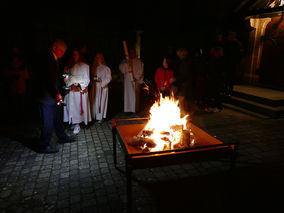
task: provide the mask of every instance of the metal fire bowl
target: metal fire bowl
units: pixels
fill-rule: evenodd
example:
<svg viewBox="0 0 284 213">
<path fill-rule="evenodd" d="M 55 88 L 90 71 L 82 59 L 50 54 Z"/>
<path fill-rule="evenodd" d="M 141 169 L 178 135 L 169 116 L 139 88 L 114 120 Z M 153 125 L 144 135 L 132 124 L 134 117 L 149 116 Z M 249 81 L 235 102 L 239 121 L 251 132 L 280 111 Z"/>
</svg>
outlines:
<svg viewBox="0 0 284 213">
<path fill-rule="evenodd" d="M 147 118 L 135 118 L 133 119 L 122 119 L 112 120 L 113 150 L 114 165 L 117 166 L 117 138 L 120 143 L 125 157 L 126 191 L 127 189 L 127 208 L 128 212 L 132 212 L 132 192 L 131 175 L 133 170 L 161 166 L 168 166 L 168 165 L 185 163 L 208 160 L 216 160 L 230 157 L 230 161 L 231 169 L 234 168 L 235 160 L 238 147 L 238 143 L 227 143 L 225 144 L 216 138 L 207 133 L 193 124 L 189 124 L 194 135 L 195 143 L 193 147 L 182 149 L 178 149 L 154 152 L 144 152 L 140 149 L 128 144 L 144 127 L 149 119 Z"/>
<path fill-rule="evenodd" d="M 128 162 L 132 164 L 132 168 L 146 168 L 158 166 L 174 164 L 193 161 L 204 160 L 216 159 L 226 157 L 230 157 L 234 158 L 235 156 L 238 145 L 237 143 L 224 143 L 209 134 L 195 125 L 191 123 L 190 128 L 193 133 L 195 141 L 195 145 L 189 148 L 169 150 L 153 152 L 144 152 L 138 147 L 133 146 L 129 144 L 135 135 L 136 137 L 139 132 L 143 129 L 147 122 L 149 118 L 136 118 L 132 119 L 126 119 L 114 120 L 112 121 L 113 129 L 114 151 L 116 151 L 116 135 L 118 139 L 126 157 Z M 114 158 L 116 158 L 116 152 L 114 154 Z"/>
</svg>

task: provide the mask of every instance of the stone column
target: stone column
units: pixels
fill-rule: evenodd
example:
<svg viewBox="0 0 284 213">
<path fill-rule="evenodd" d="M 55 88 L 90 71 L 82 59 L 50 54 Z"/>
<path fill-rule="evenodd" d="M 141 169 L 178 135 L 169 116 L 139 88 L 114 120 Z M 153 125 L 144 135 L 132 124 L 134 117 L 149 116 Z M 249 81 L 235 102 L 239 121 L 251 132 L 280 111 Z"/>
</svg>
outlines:
<svg viewBox="0 0 284 213">
<path fill-rule="evenodd" d="M 260 76 L 256 74 L 256 70 L 259 69 L 262 54 L 263 46 L 263 42 L 262 38 L 265 34 L 267 24 L 271 21 L 271 18 L 250 18 L 250 25 L 256 30 L 251 31 L 249 37 L 250 35 L 250 46 L 251 44 L 250 51 L 251 58 L 250 62 L 249 73 L 246 73 L 246 78 L 248 78 L 250 84 L 253 84 L 257 82 Z"/>
</svg>

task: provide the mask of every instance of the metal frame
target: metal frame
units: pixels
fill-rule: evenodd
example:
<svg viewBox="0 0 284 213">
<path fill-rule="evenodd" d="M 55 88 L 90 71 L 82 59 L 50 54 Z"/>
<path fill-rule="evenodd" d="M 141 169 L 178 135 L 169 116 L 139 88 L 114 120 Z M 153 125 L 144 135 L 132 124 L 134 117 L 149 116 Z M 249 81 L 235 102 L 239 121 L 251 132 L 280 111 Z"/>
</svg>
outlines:
<svg viewBox="0 0 284 213">
<path fill-rule="evenodd" d="M 136 153 L 134 154 L 128 153 L 125 143 L 119 130 L 117 127 L 121 125 L 131 125 L 132 121 L 143 123 L 149 119 L 147 118 L 133 118 L 129 119 L 120 119 L 112 120 L 113 149 L 113 153 L 114 163 L 117 168 L 117 137 L 119 141 L 124 153 L 125 159 L 125 166 L 127 190 L 127 208 L 128 212 L 132 212 L 132 196 L 131 175 L 133 170 L 136 169 L 151 168 L 161 166 L 166 166 L 176 164 L 186 163 L 199 161 L 210 160 L 215 160 L 222 159 L 228 157 L 230 158 L 230 167 L 232 170 L 235 166 L 235 161 L 237 156 L 238 144 L 237 142 L 223 144 L 225 143 L 211 145 L 188 148 L 184 149 L 180 149 L 161 151 L 156 152 L 140 153 Z M 207 132 L 206 134 L 210 136 Z"/>
</svg>

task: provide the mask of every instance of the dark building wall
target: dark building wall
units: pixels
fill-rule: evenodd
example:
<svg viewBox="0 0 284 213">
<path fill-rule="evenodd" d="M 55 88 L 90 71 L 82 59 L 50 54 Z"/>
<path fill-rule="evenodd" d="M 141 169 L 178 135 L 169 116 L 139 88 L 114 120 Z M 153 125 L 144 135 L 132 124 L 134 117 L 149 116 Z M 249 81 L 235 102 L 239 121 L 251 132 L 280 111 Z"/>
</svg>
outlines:
<svg viewBox="0 0 284 213">
<path fill-rule="evenodd" d="M 260 83 L 265 86 L 272 87 L 278 89 L 284 89 L 284 19 L 282 15 L 277 17 L 273 17 L 271 21 L 267 26 L 265 37 L 263 38 L 264 40 L 263 52 L 261 60 L 259 72 L 260 78 Z"/>
</svg>

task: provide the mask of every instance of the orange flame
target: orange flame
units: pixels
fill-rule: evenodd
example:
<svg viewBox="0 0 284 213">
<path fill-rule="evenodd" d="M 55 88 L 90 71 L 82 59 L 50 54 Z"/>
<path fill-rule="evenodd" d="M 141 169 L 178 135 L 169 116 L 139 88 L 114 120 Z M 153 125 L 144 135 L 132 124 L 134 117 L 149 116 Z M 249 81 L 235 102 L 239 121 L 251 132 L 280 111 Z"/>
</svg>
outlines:
<svg viewBox="0 0 284 213">
<path fill-rule="evenodd" d="M 187 127 L 187 122 L 188 114 L 181 118 L 181 112 L 179 106 L 179 101 L 175 99 L 172 94 L 172 97 L 162 97 L 162 94 L 160 94 L 160 99 L 154 103 L 150 110 L 150 119 L 143 130 L 148 130 L 154 133 L 149 136 L 145 137 L 152 139 L 156 143 L 155 147 L 150 150 L 153 151 L 161 151 L 165 149 L 165 147 L 172 150 L 174 145 L 180 142 L 182 131 L 177 131 L 177 128 L 182 128 L 184 131 Z"/>
</svg>

